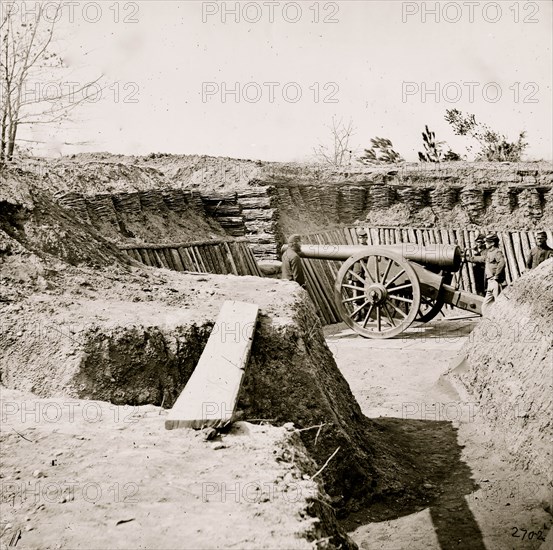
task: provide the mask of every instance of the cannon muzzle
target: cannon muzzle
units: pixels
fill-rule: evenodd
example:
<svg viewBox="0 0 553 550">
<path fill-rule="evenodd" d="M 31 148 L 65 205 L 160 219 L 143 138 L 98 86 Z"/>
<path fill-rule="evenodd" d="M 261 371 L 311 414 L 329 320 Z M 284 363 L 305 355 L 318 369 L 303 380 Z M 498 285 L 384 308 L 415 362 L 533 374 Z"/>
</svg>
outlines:
<svg viewBox="0 0 553 550">
<path fill-rule="evenodd" d="M 405 259 L 419 264 L 430 269 L 434 268 L 451 272 L 458 272 L 462 263 L 462 256 L 461 249 L 455 245 L 431 244 L 425 246 L 413 243 L 402 243 L 402 244 L 379 246 L 353 245 L 315 244 L 305 244 L 300 246 L 300 256 L 313 259 L 344 261 L 356 254 L 364 252 L 370 254 L 385 250 L 399 255 Z"/>
</svg>

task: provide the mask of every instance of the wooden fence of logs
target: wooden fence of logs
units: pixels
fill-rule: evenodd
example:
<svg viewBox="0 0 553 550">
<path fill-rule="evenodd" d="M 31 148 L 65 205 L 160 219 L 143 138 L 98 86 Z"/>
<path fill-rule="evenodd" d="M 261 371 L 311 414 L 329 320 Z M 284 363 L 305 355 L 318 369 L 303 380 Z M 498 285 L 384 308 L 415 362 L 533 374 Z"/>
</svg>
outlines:
<svg viewBox="0 0 553 550">
<path fill-rule="evenodd" d="M 475 240 L 479 232 L 474 230 L 460 229 L 376 227 L 365 227 L 368 234 L 368 244 L 373 246 L 406 243 L 415 243 L 424 245 L 443 244 L 456 244 L 464 250 L 472 250 L 475 246 Z M 313 259 L 302 259 L 307 281 L 307 289 L 317 309 L 322 322 L 329 324 L 342 322 L 334 302 L 334 283 L 342 262 Z M 506 279 L 509 284 L 521 276 L 525 269 L 525 260 L 535 243 L 534 232 L 524 231 L 497 231 L 506 261 Z M 302 241 L 307 244 L 358 244 L 357 231 L 358 227 L 349 226 L 324 232 L 302 236 Z M 476 293 L 473 265 L 469 263 L 464 263 L 460 272 L 455 275 L 453 284 L 466 291 Z M 553 242 L 553 232 L 547 229 L 548 243 Z"/>
<path fill-rule="evenodd" d="M 247 239 L 221 239 L 197 242 L 160 244 L 123 245 L 119 248 L 132 258 L 149 266 L 187 272 L 261 276 L 259 269 L 249 245 Z"/>
</svg>

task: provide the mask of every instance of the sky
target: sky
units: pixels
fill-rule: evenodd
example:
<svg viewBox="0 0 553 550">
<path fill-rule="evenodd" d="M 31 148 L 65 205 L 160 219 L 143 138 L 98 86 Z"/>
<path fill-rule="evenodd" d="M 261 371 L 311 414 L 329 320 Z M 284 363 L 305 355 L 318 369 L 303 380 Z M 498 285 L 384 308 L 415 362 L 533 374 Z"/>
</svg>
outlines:
<svg viewBox="0 0 553 550">
<path fill-rule="evenodd" d="M 238 2 L 199 2 L 194 0 L 66 2 L 56 25 L 56 46 L 69 68 L 50 77 L 55 84 L 86 83 L 102 74 L 104 89 L 73 111 L 72 120 L 59 127 L 42 126 L 24 129 L 26 136 L 43 142 L 36 151 L 53 157 L 87 150 L 129 154 L 167 153 L 199 154 L 282 161 L 310 161 L 317 145 L 331 145 L 331 119 L 353 122 L 352 150 L 363 151 L 373 137 L 387 137 L 406 160 L 415 161 L 422 146 L 421 133 L 426 125 L 461 155 L 471 140 L 455 135 L 443 116 L 448 108 L 475 114 L 477 119 L 515 141 L 520 131 L 527 131 L 527 159 L 551 159 L 553 130 L 552 57 L 553 4 L 549 1 L 449 2 L 364 1 Z M 37 81 L 34 90 L 40 96 L 48 81 Z"/>
</svg>

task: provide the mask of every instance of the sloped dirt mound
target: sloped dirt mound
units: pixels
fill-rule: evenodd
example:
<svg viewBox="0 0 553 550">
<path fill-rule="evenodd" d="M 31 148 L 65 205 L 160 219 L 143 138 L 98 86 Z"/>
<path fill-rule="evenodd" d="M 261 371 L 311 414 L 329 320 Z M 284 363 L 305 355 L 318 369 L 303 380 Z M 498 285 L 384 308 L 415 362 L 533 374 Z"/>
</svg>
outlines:
<svg viewBox="0 0 553 550">
<path fill-rule="evenodd" d="M 399 443 L 396 432 L 363 416 L 348 386 L 335 364 L 306 293 L 291 283 L 251 277 L 216 276 L 194 277 L 173 272 L 133 269 L 133 274 L 104 274 L 78 268 L 80 273 L 66 273 L 55 280 L 54 294 L 38 294 L 16 304 L 0 306 L 3 319 L 0 336 L 0 347 L 5 351 L 0 359 L 1 381 L 7 387 L 31 391 L 42 396 L 70 396 L 75 398 L 104 400 L 119 404 L 143 405 L 149 403 L 170 407 L 188 379 L 211 331 L 213 323 L 224 298 L 259 303 L 261 315 L 239 407 L 245 418 L 264 418 L 279 424 L 294 422 L 309 452 L 320 468 L 338 450 L 321 474 L 334 505 L 341 510 L 354 510 L 360 505 L 390 498 L 403 503 L 427 501 L 433 496 L 424 486 L 424 472 L 417 471 L 403 454 L 407 439 Z"/>
<path fill-rule="evenodd" d="M 502 294 L 478 327 L 472 332 L 470 342 L 463 350 L 467 364 L 453 371 L 479 405 L 479 410 L 497 436 L 504 440 L 515 464 L 522 469 L 528 469 L 541 476 L 545 485 L 552 482 L 551 464 L 553 457 L 551 444 L 553 433 L 553 260 L 548 260 L 519 279 Z"/>
<path fill-rule="evenodd" d="M 35 216 L 43 212 L 53 220 L 66 213 L 64 224 L 71 213 L 77 214 L 80 222 L 87 222 L 103 237 L 111 241 L 124 243 L 161 242 L 178 242 L 215 238 L 226 234 L 218 223 L 206 217 L 200 198 L 174 189 L 172 183 L 161 173 L 151 167 L 96 161 L 85 162 L 55 161 L 26 163 L 27 171 L 16 168 L 0 171 L 0 204 L 5 201 L 27 211 L 34 210 Z M 85 253 L 90 259 L 93 255 L 90 249 Z M 35 223 L 43 223 L 43 219 L 36 218 Z M 17 220 L 7 220 L 13 223 Z"/>
<path fill-rule="evenodd" d="M 91 227 L 86 227 L 76 215 L 62 208 L 53 201 L 50 194 L 38 188 L 34 179 L 28 174 L 17 172 L 0 172 L 0 231 L 11 240 L 16 241 L 29 253 L 35 254 L 45 260 L 61 260 L 70 265 L 108 266 L 115 264 L 124 265 L 129 263 L 128 258 Z M 2 256 L 9 256 L 9 249 Z"/>
</svg>

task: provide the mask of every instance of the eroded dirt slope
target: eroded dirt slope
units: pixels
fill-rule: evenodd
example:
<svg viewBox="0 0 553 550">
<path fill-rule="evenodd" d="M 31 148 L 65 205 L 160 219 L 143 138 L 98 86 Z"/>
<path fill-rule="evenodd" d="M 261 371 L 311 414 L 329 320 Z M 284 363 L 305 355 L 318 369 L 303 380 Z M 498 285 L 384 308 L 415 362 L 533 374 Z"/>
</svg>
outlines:
<svg viewBox="0 0 553 550">
<path fill-rule="evenodd" d="M 520 278 L 503 293 L 471 336 L 471 342 L 462 350 L 466 357 L 465 363 L 451 373 L 462 382 L 471 397 L 475 399 L 485 411 L 495 437 L 500 437 L 511 454 L 511 459 L 518 468 L 531 471 L 541 478 L 545 492 L 544 497 L 551 501 L 553 420 L 553 260 L 549 260 Z"/>
</svg>

